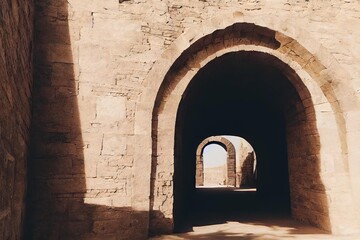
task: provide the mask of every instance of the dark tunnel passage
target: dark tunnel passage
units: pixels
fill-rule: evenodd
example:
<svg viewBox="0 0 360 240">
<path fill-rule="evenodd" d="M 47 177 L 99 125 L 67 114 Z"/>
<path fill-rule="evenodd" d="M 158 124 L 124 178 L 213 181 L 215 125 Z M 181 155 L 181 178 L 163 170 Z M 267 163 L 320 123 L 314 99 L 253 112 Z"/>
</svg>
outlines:
<svg viewBox="0 0 360 240">
<path fill-rule="evenodd" d="M 280 70 L 260 53 L 253 53 L 240 52 L 227 54 L 214 60 L 201 69 L 188 86 L 183 96 L 178 110 L 176 126 L 174 176 L 174 232 L 182 232 L 191 230 L 194 225 L 203 225 L 245 217 L 256 217 L 263 214 L 290 215 L 290 197 L 286 132 L 286 126 L 291 123 L 291 114 L 295 105 L 301 102 L 297 91 Z M 257 155 L 257 192 L 233 191 L 227 189 L 195 189 L 196 148 L 203 139 L 214 135 L 234 135 L 243 137 L 252 145 Z"/>
</svg>

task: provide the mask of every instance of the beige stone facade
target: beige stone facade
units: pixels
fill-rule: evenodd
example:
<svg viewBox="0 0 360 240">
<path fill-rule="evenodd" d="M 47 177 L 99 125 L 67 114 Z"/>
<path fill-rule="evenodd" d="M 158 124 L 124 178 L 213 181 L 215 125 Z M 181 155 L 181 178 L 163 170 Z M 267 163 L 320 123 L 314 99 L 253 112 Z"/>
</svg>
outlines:
<svg viewBox="0 0 360 240">
<path fill-rule="evenodd" d="M 185 164 L 187 151 L 194 153 L 192 147 L 191 128 L 201 133 L 204 140 L 207 132 L 200 125 L 191 125 L 191 117 L 185 108 L 198 100 L 192 92 L 206 77 L 207 72 L 226 69 L 221 62 L 239 63 L 238 69 L 245 69 L 245 64 L 270 74 L 258 78 L 270 89 L 279 89 L 273 111 L 280 109 L 284 116 L 284 139 L 287 145 L 288 182 L 292 217 L 335 234 L 355 234 L 360 231 L 360 152 L 359 148 L 360 126 L 360 27 L 360 6 L 358 1 L 331 0 L 327 1 L 261 1 L 209 0 L 205 1 L 115 0 L 54 0 L 16 1 L 0 0 L 0 99 L 2 114 L 0 118 L 0 155 L 2 159 L 0 171 L 0 238 L 11 239 L 65 239 L 146 239 L 149 234 L 170 233 L 177 227 L 178 212 L 187 207 L 184 201 L 195 186 L 195 160 Z M 269 151 L 264 141 L 275 145 L 259 132 L 254 135 L 245 129 L 241 130 L 255 149 L 259 160 Z M 258 115 L 259 129 L 265 128 L 267 119 Z M 235 103 L 223 116 L 242 109 Z M 226 130 L 209 135 L 232 134 Z M 30 121 L 30 103 L 32 103 L 32 116 Z M 234 125 L 222 123 L 226 128 Z M 206 94 L 199 90 L 197 95 Z"/>
</svg>

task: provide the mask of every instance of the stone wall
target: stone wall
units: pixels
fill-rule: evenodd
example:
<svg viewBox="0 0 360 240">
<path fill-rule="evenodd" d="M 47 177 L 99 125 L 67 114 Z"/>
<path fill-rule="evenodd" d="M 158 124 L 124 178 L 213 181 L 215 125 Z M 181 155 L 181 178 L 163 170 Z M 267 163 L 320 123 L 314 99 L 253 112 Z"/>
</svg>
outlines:
<svg viewBox="0 0 360 240">
<path fill-rule="evenodd" d="M 170 180 L 174 170 L 173 164 L 177 162 L 176 150 L 171 150 L 175 143 L 177 129 L 173 127 L 177 119 L 177 107 L 182 99 L 186 98 L 186 88 L 190 82 L 206 65 L 217 61 L 231 53 L 244 54 L 249 58 L 258 54 L 262 56 L 255 57 L 257 62 L 273 66 L 280 70 L 293 86 L 296 92 L 284 91 L 279 95 L 286 98 L 282 103 L 286 117 L 286 129 L 289 157 L 289 177 L 292 213 L 294 217 L 336 233 L 358 231 L 358 214 L 348 215 L 347 213 L 351 208 L 358 212 L 358 201 L 350 192 L 357 194 L 356 188 L 358 165 L 356 160 L 357 152 L 355 145 L 347 138 L 356 134 L 357 128 L 352 125 L 359 120 L 357 112 L 359 105 L 358 96 L 351 84 L 355 81 L 339 63 L 332 54 L 297 23 L 292 22 L 293 18 L 287 20 L 268 14 L 266 18 L 261 16 L 236 12 L 231 12 L 227 15 L 213 18 L 195 26 L 202 32 L 189 31 L 180 36 L 157 61 L 144 82 L 145 90 L 140 99 L 141 108 L 136 115 L 136 128 L 140 129 L 138 139 L 142 139 L 142 144 L 146 145 L 151 131 L 153 147 L 153 164 L 159 169 L 166 169 L 170 174 L 155 176 L 164 183 Z M 169 201 L 163 201 L 159 210 L 172 220 L 172 192 L 164 193 L 162 197 Z M 138 183 L 133 186 L 143 191 L 143 195 L 137 194 L 138 190 L 134 191 L 136 198 L 145 203 L 146 190 L 134 176 Z M 156 122 L 150 130 L 146 119 L 151 119 L 151 111 L 154 100 L 156 104 L 152 116 Z M 134 160 L 135 169 L 138 169 L 137 164 L 143 163 L 140 157 Z M 286 135 L 280 132 L 270 134 Z M 233 24 L 238 21 L 242 24 Z M 258 26 L 268 26 L 264 28 Z M 298 171 L 300 166 L 302 171 Z"/>
<path fill-rule="evenodd" d="M 102 17 L 98 10 L 107 12 L 108 3 L 94 5 L 90 2 L 78 1 L 35 1 L 35 63 L 32 128 L 29 165 L 29 190 L 26 235 L 29 239 L 105 239 L 115 237 L 119 239 L 127 239 L 136 224 L 132 219 L 142 219 L 141 212 L 133 212 L 131 207 L 132 179 L 132 160 L 134 142 L 132 120 L 134 116 L 135 101 L 139 91 L 133 87 L 120 84 L 121 74 L 129 74 L 120 70 L 116 58 L 122 58 L 118 48 L 108 49 L 101 44 L 122 46 L 127 40 L 117 41 L 109 37 L 116 32 L 109 29 L 112 25 L 120 27 L 123 20 L 120 16 L 108 19 Z M 129 28 L 130 34 L 134 28 Z"/>
<path fill-rule="evenodd" d="M 184 51 L 192 39 L 181 45 L 183 34 L 207 33 L 207 29 L 223 26 L 223 21 L 228 20 L 226 16 L 234 16 L 248 22 L 261 22 L 266 28 L 275 25 L 284 32 L 295 35 L 299 32 L 316 40 L 351 77 L 350 87 L 358 94 L 360 89 L 359 42 L 360 29 L 355 27 L 360 23 L 359 15 L 360 7 L 356 1 L 305 1 L 291 2 L 283 0 L 275 1 L 190 1 L 100 0 L 85 1 L 71 0 L 37 0 L 35 29 L 36 35 L 34 118 L 30 164 L 31 170 L 28 235 L 35 239 L 146 239 L 149 223 L 149 195 L 153 193 L 150 186 L 151 158 L 158 155 L 151 146 L 151 121 L 154 102 L 143 101 L 158 93 L 156 87 L 163 78 L 162 72 L 150 72 L 159 64 L 170 64 L 175 61 L 177 55 L 165 50 L 177 48 L 179 52 Z M 168 145 L 172 142 L 158 140 L 156 149 L 163 154 L 157 160 L 159 164 L 153 177 L 161 179 L 159 198 L 163 205 L 155 207 L 159 214 L 171 218 L 172 192 L 172 181 L 173 171 L 160 163 L 171 162 L 166 156 L 172 153 L 173 146 Z M 349 143 L 348 148 L 355 149 L 360 129 L 351 118 L 359 114 L 359 109 L 352 109 L 348 103 L 346 119 Z M 349 151 L 349 167 L 354 188 L 359 181 L 355 151 Z M 175 128 L 174 123 L 165 118 L 158 121 L 169 121 L 164 132 L 169 133 Z M 178 106 L 169 100 L 163 111 Z M 360 201 L 360 192 L 353 191 L 359 205 Z M 281 20 L 282 24 L 276 25 L 273 19 Z M 149 78 L 149 72 L 158 77 Z M 287 26 L 298 26 L 295 30 Z M 204 21 L 210 25 L 201 25 Z M 157 79 L 150 82 L 145 79 Z"/>
<path fill-rule="evenodd" d="M 246 156 L 239 161 L 241 161 L 240 166 L 241 170 L 237 173 L 237 178 L 239 183 L 239 187 L 242 188 L 251 188 L 256 187 L 256 178 L 255 174 L 256 174 L 254 166 L 255 162 L 255 156 L 253 151 L 249 152 L 248 152 Z"/>
<path fill-rule="evenodd" d="M 249 188 L 256 187 L 256 178 L 255 174 L 256 160 L 256 156 L 254 150 L 250 144 L 244 139 L 242 139 L 240 143 L 237 147 L 236 178 L 237 183 L 240 188 Z"/>
<path fill-rule="evenodd" d="M 0 225 L 0 239 L 20 239 L 22 234 L 22 227 L 25 210 L 26 172 L 26 164 L 28 144 L 28 139 L 30 123 L 30 101 L 32 82 L 33 14 L 33 10 L 32 1 L 6 0 L 0 0 L 0 9 L 0 108 L 1 112 L 0 117 Z"/>
</svg>

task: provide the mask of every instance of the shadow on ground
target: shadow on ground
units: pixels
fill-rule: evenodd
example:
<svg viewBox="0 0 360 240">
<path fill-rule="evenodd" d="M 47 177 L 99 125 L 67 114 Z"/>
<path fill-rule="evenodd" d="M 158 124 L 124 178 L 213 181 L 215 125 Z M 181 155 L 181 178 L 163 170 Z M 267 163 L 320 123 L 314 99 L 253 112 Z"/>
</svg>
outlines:
<svg viewBox="0 0 360 240">
<path fill-rule="evenodd" d="M 150 238 L 153 240 L 166 240 L 195 239 L 214 240 L 219 239 L 260 240 L 296 239 L 306 239 L 310 240 L 321 239 L 354 239 L 353 236 L 344 236 L 340 238 L 337 236 L 330 235 L 323 231 L 300 222 L 298 222 L 288 217 L 279 217 L 269 215 L 267 216 L 257 217 L 257 219 L 253 218 L 245 217 L 236 221 L 230 221 L 220 224 L 216 224 L 198 227 L 194 227 L 194 231 L 186 233 L 171 235 L 167 235 Z"/>
<path fill-rule="evenodd" d="M 288 205 L 280 198 L 276 198 L 276 195 L 271 197 L 264 198 L 262 195 L 255 191 L 234 191 L 234 189 L 228 188 L 197 188 L 192 199 L 193 204 L 191 209 L 192 215 L 191 220 L 189 220 L 193 226 L 202 226 L 225 223 L 229 221 L 256 221 L 275 217 L 278 218 L 290 217 L 290 213 L 286 206 Z"/>
</svg>

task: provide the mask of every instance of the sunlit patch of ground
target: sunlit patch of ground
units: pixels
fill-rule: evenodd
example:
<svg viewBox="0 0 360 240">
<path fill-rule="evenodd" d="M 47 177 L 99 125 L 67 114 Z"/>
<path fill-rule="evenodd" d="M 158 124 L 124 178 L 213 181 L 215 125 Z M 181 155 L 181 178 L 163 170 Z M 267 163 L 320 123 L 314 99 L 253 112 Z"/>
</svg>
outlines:
<svg viewBox="0 0 360 240">
<path fill-rule="evenodd" d="M 207 189 L 211 188 L 216 189 L 222 188 L 227 190 L 229 191 L 233 191 L 250 192 L 255 192 L 256 190 L 256 188 L 238 188 L 232 187 L 225 185 L 208 185 L 206 186 L 196 186 L 197 189 L 201 189 L 205 188 Z"/>
<path fill-rule="evenodd" d="M 219 240 L 223 239 L 228 240 L 234 239 L 245 240 L 280 240 L 284 239 L 319 240 L 360 240 L 360 236 L 338 236 L 330 235 L 323 231 L 288 218 L 270 219 L 246 222 L 240 221 L 239 222 L 231 221 L 227 222 L 227 223 L 211 225 L 195 227 L 193 232 L 179 234 L 167 235 L 150 238 L 152 240 L 179 240 L 186 239 Z"/>
</svg>

